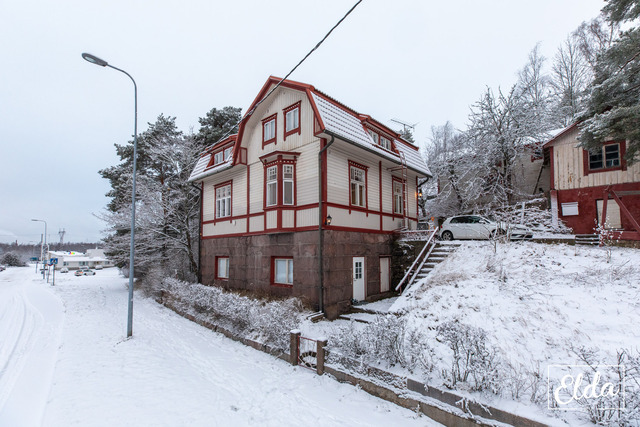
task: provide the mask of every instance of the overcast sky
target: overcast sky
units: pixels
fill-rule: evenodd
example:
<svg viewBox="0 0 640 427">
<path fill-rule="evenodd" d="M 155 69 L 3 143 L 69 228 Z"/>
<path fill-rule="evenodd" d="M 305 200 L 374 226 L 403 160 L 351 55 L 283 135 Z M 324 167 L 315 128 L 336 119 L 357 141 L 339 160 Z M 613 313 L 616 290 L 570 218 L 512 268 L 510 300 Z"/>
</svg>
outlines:
<svg viewBox="0 0 640 427">
<path fill-rule="evenodd" d="M 138 85 L 139 133 L 161 113 L 176 117 L 180 130 L 198 129 L 198 119 L 213 107 L 236 106 L 245 111 L 269 75 L 284 76 L 354 4 L 356 0 L 238 0 L 230 1 L 208 0 L 157 1 L 139 0 L 0 0 L 0 242 L 39 243 L 45 224 L 30 221 L 34 218 L 47 220 L 49 242 L 59 241 L 58 230 L 66 229 L 65 241 L 92 242 L 100 240 L 104 226 L 94 215 L 105 209 L 108 184 L 97 172 L 118 162 L 113 143 L 125 143 L 133 134 L 133 84 L 118 71 L 89 64 L 80 55 L 87 51 L 132 74 Z M 602 0 L 462 0 L 454 1 L 364 0 L 329 38 L 290 78 L 311 84 L 349 106 L 394 128 L 393 118 L 416 124 L 415 139 L 421 145 L 428 139 L 431 127 L 449 121 L 464 129 L 470 105 L 477 101 L 487 86 L 510 88 L 536 42 L 541 42 L 541 52 L 550 60 L 566 36 L 582 22 L 596 17 L 604 4 Z"/>
</svg>

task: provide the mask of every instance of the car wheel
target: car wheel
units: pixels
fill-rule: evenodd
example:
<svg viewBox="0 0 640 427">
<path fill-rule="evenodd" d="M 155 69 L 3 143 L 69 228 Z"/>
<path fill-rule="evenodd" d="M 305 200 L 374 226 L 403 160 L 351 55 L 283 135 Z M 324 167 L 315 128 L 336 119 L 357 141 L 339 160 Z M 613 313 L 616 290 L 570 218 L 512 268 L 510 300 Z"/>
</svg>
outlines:
<svg viewBox="0 0 640 427">
<path fill-rule="evenodd" d="M 442 240 L 449 241 L 453 240 L 453 235 L 451 231 L 444 231 L 441 236 Z"/>
</svg>

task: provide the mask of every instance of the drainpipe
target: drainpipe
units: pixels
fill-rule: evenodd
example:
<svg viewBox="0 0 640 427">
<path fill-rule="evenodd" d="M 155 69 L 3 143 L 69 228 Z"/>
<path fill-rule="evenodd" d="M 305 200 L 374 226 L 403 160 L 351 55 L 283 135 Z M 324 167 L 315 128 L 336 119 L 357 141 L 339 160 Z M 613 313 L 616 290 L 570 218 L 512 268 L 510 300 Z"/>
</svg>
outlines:
<svg viewBox="0 0 640 427">
<path fill-rule="evenodd" d="M 202 240 L 202 218 L 203 196 L 203 183 L 199 186 L 192 182 L 191 185 L 199 191 L 200 197 L 200 206 L 198 218 L 199 225 L 198 230 L 198 255 L 197 278 L 197 282 L 201 284 L 202 282 L 201 262 Z"/>
<path fill-rule="evenodd" d="M 335 139 L 333 135 L 331 135 L 331 140 L 318 153 L 319 201 L 319 258 L 319 271 L 318 275 L 319 281 L 318 289 L 319 295 L 319 311 L 324 313 L 324 287 L 323 282 L 324 278 L 323 259 L 323 243 L 324 239 L 323 228 L 324 221 L 323 208 L 323 184 L 322 161 L 322 154 L 331 146 Z"/>
</svg>

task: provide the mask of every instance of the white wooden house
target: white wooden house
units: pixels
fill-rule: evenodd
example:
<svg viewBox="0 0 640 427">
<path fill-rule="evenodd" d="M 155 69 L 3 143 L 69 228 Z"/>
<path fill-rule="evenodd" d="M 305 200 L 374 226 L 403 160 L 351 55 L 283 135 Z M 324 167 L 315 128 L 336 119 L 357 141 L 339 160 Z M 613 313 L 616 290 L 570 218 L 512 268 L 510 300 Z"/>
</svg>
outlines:
<svg viewBox="0 0 640 427">
<path fill-rule="evenodd" d="M 577 138 L 579 133 L 578 122 L 564 129 L 544 145 L 545 154 L 550 164 L 551 174 L 550 187 L 552 215 L 564 221 L 577 234 L 592 234 L 597 224 L 603 225 L 612 231 L 614 238 L 626 240 L 640 240 L 640 161 L 629 166 L 625 160 L 627 141 L 604 141 L 599 150 L 590 152 L 580 147 Z"/>
<path fill-rule="evenodd" d="M 399 134 L 369 116 L 360 114 L 309 85 L 287 80 L 264 99 L 281 79 L 270 77 L 259 92 L 240 125 L 238 133 L 206 149 L 193 171 L 189 181 L 200 183 L 202 189 L 201 226 L 201 274 L 203 283 L 281 296 L 298 296 L 332 317 L 349 308 L 353 300 L 372 299 L 389 292 L 391 243 L 394 231 L 402 228 L 417 229 L 417 181 L 431 175 L 416 146 L 402 139 Z"/>
</svg>

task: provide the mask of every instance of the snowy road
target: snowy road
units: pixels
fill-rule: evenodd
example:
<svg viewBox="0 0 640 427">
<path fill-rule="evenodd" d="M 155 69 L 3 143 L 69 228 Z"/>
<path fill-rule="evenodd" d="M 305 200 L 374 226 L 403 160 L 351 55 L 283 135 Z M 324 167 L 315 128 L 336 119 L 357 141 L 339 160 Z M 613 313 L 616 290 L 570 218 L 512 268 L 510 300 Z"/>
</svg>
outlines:
<svg viewBox="0 0 640 427">
<path fill-rule="evenodd" d="M 0 426 L 115 426 L 153 426 L 338 425 L 360 426 L 391 425 L 413 426 L 438 425 L 427 418 L 373 397 L 358 389 L 298 368 L 232 341 L 184 319 L 167 309 L 137 295 L 134 304 L 134 338 L 125 341 L 127 281 L 114 270 L 104 270 L 93 276 L 56 275 L 56 287 L 49 286 L 30 268 L 12 268 L 0 274 Z"/>
</svg>

